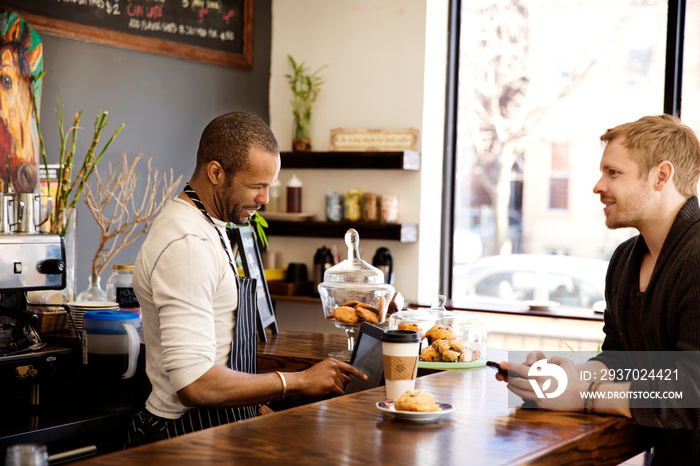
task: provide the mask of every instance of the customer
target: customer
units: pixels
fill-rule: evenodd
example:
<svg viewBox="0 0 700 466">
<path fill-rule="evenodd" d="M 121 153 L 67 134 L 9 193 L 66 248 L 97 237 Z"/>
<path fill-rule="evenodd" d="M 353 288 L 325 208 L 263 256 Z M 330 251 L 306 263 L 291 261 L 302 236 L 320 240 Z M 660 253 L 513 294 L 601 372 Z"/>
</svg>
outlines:
<svg viewBox="0 0 700 466">
<path fill-rule="evenodd" d="M 567 372 L 568 384 L 564 394 L 554 398 L 538 398 L 529 380 L 510 377 L 508 387 L 512 392 L 542 408 L 554 410 L 578 410 L 631 417 L 640 425 L 649 427 L 654 446 L 653 464 L 683 465 L 700 464 L 700 369 L 696 352 L 700 350 L 700 209 L 698 205 L 697 188 L 700 166 L 700 149 L 697 136 L 677 119 L 667 115 L 648 117 L 610 129 L 600 137 L 605 146 L 600 167 L 602 175 L 594 188 L 604 206 L 607 227 L 612 228 L 634 227 L 640 234 L 621 244 L 612 256 L 607 275 L 603 352 L 580 367 L 575 367 L 570 360 L 555 356 L 548 361 L 559 366 Z M 584 380 L 580 371 L 587 370 L 601 374 L 600 369 L 621 367 L 624 361 L 651 354 L 645 352 L 665 352 L 684 361 L 672 367 L 679 372 L 672 380 L 634 376 L 618 383 Z M 634 396 L 669 390 L 682 391 L 683 400 L 651 400 Z M 530 353 L 524 364 L 511 364 L 508 369 L 526 375 L 531 365 L 545 357 L 543 353 Z M 598 392 L 619 397 L 583 402 L 585 392 Z M 545 378 L 535 377 L 540 386 Z"/>
<path fill-rule="evenodd" d="M 142 309 L 144 340 L 146 348 L 146 371 L 152 386 L 145 408 L 134 417 L 129 433 L 128 445 L 133 446 L 255 416 L 260 404 L 292 395 L 317 396 L 342 393 L 350 375 L 364 379 L 365 375 L 343 362 L 327 359 L 302 372 L 256 374 L 256 331 L 255 280 L 238 277 L 232 259 L 234 255 L 225 230 L 228 222 L 243 224 L 268 200 L 268 188 L 277 179 L 280 168 L 280 157 L 276 139 L 265 123 L 256 116 L 246 113 L 229 113 L 214 119 L 204 130 L 200 140 L 195 171 L 183 193 L 167 203 L 156 220 L 138 255 L 134 270 L 134 289 Z"/>
</svg>

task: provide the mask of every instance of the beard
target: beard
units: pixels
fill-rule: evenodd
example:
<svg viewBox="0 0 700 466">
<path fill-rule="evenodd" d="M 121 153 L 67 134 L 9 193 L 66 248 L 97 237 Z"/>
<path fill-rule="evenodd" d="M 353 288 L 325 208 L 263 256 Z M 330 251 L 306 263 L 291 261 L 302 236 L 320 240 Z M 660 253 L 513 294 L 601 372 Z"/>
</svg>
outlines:
<svg viewBox="0 0 700 466">
<path fill-rule="evenodd" d="M 645 192 L 639 192 L 635 195 L 620 199 L 607 199 L 601 198 L 601 201 L 611 200 L 615 203 L 606 209 L 606 227 L 609 229 L 634 228 L 638 229 L 642 222 L 650 218 L 650 214 L 645 209 L 649 205 L 650 193 Z"/>
<path fill-rule="evenodd" d="M 259 210 L 263 205 L 256 203 L 253 201 L 245 201 L 237 197 L 232 183 L 222 190 L 221 194 L 220 201 L 224 207 L 222 210 L 226 213 L 226 218 L 223 220 L 227 222 L 232 222 L 239 225 L 247 223 L 248 219 L 250 218 L 249 211 Z"/>
</svg>

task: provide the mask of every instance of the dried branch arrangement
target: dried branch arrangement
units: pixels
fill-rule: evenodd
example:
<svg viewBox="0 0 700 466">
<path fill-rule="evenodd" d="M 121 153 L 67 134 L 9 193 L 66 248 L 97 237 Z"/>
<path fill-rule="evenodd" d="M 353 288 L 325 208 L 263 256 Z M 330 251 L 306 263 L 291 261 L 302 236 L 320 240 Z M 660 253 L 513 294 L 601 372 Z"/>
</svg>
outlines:
<svg viewBox="0 0 700 466">
<path fill-rule="evenodd" d="M 122 153 L 122 161 L 113 166 L 109 162 L 109 176 L 105 183 L 96 168 L 92 180 L 85 186 L 85 201 L 101 231 L 100 242 L 92 263 L 92 282 L 94 283 L 107 266 L 121 249 L 133 243 L 137 238 L 146 233 L 157 215 L 166 202 L 174 196 L 183 176 L 175 179 L 171 168 L 169 177 L 165 174 L 160 174 L 152 165 L 153 154 L 148 158 L 147 175 L 144 195 L 139 205 L 135 199 L 134 194 L 139 176 L 136 167 L 144 154 L 137 155 L 129 165 L 126 153 Z"/>
</svg>

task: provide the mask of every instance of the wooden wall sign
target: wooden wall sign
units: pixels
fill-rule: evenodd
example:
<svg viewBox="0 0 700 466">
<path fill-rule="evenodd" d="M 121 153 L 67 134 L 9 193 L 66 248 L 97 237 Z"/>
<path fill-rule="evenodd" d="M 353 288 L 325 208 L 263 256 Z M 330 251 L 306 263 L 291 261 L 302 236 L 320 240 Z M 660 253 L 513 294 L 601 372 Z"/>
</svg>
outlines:
<svg viewBox="0 0 700 466">
<path fill-rule="evenodd" d="M 330 151 L 412 151 L 417 150 L 418 129 L 331 129 L 331 134 L 329 148 Z"/>
<path fill-rule="evenodd" d="M 253 34 L 254 0 L 1 0 L 0 10 L 17 11 L 36 31 L 82 40 L 130 49 L 246 69 L 253 69 Z"/>
</svg>

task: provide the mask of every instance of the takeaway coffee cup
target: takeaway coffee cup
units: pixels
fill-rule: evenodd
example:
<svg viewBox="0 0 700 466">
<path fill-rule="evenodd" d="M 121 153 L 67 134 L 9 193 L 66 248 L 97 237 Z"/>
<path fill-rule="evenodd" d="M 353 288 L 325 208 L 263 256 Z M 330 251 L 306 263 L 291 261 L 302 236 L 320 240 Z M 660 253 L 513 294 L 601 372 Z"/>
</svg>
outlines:
<svg viewBox="0 0 700 466">
<path fill-rule="evenodd" d="M 415 380 L 417 375 L 420 339 L 418 332 L 407 330 L 388 330 L 382 336 L 382 343 L 384 374 L 387 399 L 394 400 L 406 391 L 413 390 L 415 386 Z"/>
</svg>

